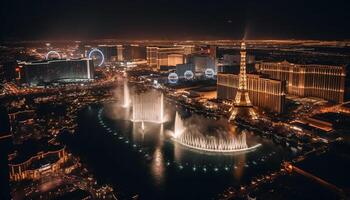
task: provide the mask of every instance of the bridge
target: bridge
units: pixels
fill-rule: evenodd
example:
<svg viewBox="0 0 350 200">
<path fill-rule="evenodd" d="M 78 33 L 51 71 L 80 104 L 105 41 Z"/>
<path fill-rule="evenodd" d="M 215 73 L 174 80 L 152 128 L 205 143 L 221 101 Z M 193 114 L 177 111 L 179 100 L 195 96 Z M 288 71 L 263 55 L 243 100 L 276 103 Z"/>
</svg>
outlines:
<svg viewBox="0 0 350 200">
<path fill-rule="evenodd" d="M 308 178 L 313 181 L 317 183 L 327 189 L 333 192 L 339 197 L 342 199 L 347 199 L 347 195 L 346 194 L 343 190 L 339 188 L 335 185 L 324 180 L 310 173 L 303 170 L 288 162 L 285 162 L 283 165 L 287 172 L 292 173 L 296 173 Z"/>
</svg>

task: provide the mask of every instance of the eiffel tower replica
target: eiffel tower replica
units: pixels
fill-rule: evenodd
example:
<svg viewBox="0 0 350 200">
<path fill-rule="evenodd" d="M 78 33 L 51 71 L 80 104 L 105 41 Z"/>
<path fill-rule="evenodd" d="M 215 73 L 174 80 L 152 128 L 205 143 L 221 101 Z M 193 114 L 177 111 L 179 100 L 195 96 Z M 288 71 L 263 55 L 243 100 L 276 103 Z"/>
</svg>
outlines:
<svg viewBox="0 0 350 200">
<path fill-rule="evenodd" d="M 247 89 L 247 85 L 246 64 L 246 48 L 244 40 L 241 44 L 241 48 L 240 55 L 241 55 L 240 64 L 239 83 L 238 88 L 235 99 L 234 98 L 234 103 L 231 109 L 230 110 L 230 116 L 229 121 L 235 120 L 236 118 L 249 119 L 257 119 L 257 115 L 256 112 L 251 103 Z"/>
</svg>

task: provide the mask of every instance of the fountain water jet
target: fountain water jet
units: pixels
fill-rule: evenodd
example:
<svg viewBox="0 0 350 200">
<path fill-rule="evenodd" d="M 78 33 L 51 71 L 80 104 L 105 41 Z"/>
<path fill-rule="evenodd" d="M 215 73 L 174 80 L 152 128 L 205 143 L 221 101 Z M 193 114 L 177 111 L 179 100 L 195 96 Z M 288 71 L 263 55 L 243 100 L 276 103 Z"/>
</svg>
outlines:
<svg viewBox="0 0 350 200">
<path fill-rule="evenodd" d="M 194 134 L 189 131 L 184 131 L 186 130 L 183 126 L 181 119 L 177 114 L 177 122 L 175 119 L 175 127 L 173 140 L 178 143 L 186 147 L 193 149 L 207 152 L 222 153 L 231 153 L 238 152 L 247 151 L 255 149 L 262 144 L 257 144 L 253 146 L 249 147 L 246 140 L 246 129 L 241 134 L 237 135 L 232 135 L 225 137 L 221 138 L 223 137 L 208 136 L 200 134 Z"/>
<path fill-rule="evenodd" d="M 127 82 L 127 80 L 124 80 L 124 96 L 123 107 L 126 108 L 130 106 L 130 97 L 129 90 Z"/>
<path fill-rule="evenodd" d="M 161 93 L 160 106 L 160 121 L 163 122 L 164 122 L 164 97 L 163 93 Z"/>
<path fill-rule="evenodd" d="M 181 136 L 185 130 L 185 128 L 183 122 L 183 121 L 177 111 L 176 113 L 175 121 L 174 130 L 174 138 L 177 138 Z"/>
<path fill-rule="evenodd" d="M 143 132 L 145 129 L 144 121 L 143 120 L 141 126 Z"/>
<path fill-rule="evenodd" d="M 152 92 L 148 92 L 139 94 L 135 94 L 133 97 L 133 107 L 132 118 L 131 120 L 135 122 L 143 122 L 141 121 L 156 123 L 162 123 L 165 121 L 164 112 L 164 100 L 163 93 L 161 93 L 154 91 L 150 91 Z"/>
</svg>

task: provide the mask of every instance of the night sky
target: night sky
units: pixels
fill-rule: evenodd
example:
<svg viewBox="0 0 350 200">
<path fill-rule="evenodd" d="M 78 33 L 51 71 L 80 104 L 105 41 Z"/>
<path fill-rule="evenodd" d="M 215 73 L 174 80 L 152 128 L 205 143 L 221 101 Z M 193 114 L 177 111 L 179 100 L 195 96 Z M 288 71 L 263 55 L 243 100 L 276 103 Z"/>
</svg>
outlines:
<svg viewBox="0 0 350 200">
<path fill-rule="evenodd" d="M 1 12 L 0 35 L 0 40 L 78 39 L 78 40 L 111 38 L 120 39 L 240 39 L 245 35 L 247 39 L 314 39 L 341 40 L 350 38 L 350 1 L 328 0 L 297 0 L 293 1 L 283 0 L 221 0 L 213 0 L 209 1 L 201 0 L 159 0 L 155 1 L 149 0 L 130 0 L 126 1 L 112 0 L 2 0 L 0 7 Z"/>
</svg>

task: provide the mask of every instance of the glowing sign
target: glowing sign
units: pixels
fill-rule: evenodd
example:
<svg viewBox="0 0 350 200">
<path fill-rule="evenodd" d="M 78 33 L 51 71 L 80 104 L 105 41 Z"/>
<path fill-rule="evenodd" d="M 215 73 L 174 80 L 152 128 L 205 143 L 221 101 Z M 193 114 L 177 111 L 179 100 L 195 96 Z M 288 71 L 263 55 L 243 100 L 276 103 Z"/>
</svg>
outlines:
<svg viewBox="0 0 350 200">
<path fill-rule="evenodd" d="M 215 71 L 212 69 L 211 68 L 207 68 L 205 71 L 205 76 L 208 78 L 213 78 L 215 74 Z"/>
<path fill-rule="evenodd" d="M 100 66 L 104 63 L 105 57 L 104 59 L 104 55 L 100 49 L 94 48 L 89 52 L 88 58 L 92 59 L 90 58 L 92 58 L 92 54 L 95 52 L 97 52 L 101 55 L 102 59 L 100 63 L 97 65 Z"/>
<path fill-rule="evenodd" d="M 173 72 L 174 73 L 170 73 L 168 76 L 168 82 L 172 84 L 176 84 L 177 83 L 179 78 L 177 74 Z"/>
<path fill-rule="evenodd" d="M 50 55 L 53 54 L 54 54 L 60 59 L 61 59 L 61 55 L 56 51 L 50 51 L 45 55 L 45 59 L 48 60 Z"/>
<path fill-rule="evenodd" d="M 194 75 L 192 71 L 188 70 L 186 71 L 185 71 L 184 75 L 185 79 L 189 80 L 192 79 L 193 79 Z"/>
</svg>

